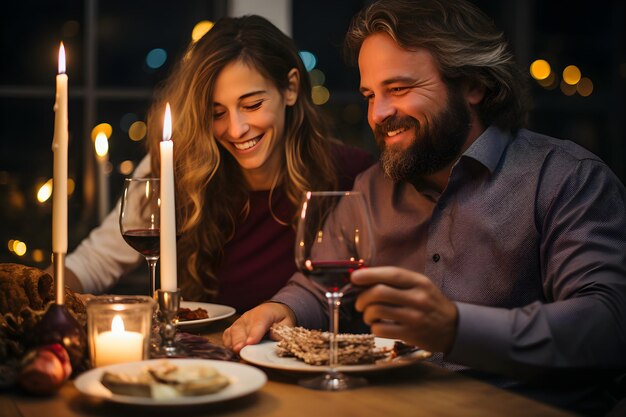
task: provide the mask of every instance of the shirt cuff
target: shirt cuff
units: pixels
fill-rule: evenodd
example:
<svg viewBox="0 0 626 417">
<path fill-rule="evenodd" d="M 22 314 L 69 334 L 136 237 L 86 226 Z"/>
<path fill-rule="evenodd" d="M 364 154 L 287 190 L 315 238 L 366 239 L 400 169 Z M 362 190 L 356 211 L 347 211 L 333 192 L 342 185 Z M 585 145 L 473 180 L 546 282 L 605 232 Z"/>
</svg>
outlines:
<svg viewBox="0 0 626 417">
<path fill-rule="evenodd" d="M 507 309 L 483 306 L 457 302 L 458 316 L 458 326 L 455 341 L 451 350 L 446 356 L 446 360 L 486 371 L 497 370 L 502 366 L 508 364 L 511 340 L 509 317 L 511 312 Z"/>
<path fill-rule="evenodd" d="M 284 287 L 275 295 L 274 295 L 270 301 L 278 302 L 286 305 L 294 312 L 296 319 L 296 325 L 310 329 L 323 329 L 328 326 L 328 320 L 324 313 L 324 309 L 317 297 L 309 290 L 300 286 L 295 283 L 291 283 Z"/>
</svg>

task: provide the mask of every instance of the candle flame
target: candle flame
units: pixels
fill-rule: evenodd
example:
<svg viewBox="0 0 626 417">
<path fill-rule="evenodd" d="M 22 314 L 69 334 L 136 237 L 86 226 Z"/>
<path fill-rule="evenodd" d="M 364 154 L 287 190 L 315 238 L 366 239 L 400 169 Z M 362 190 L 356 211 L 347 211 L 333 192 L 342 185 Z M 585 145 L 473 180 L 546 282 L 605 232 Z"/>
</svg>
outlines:
<svg viewBox="0 0 626 417">
<path fill-rule="evenodd" d="M 58 73 L 63 75 L 66 71 L 66 64 L 65 49 L 63 43 L 64 42 L 61 42 L 59 50 L 58 67 Z"/>
<path fill-rule="evenodd" d="M 125 328 L 123 320 L 121 316 L 117 315 L 113 318 L 112 322 L 112 326 L 111 328 L 112 332 L 117 333 L 121 333 L 125 331 Z"/>
<path fill-rule="evenodd" d="M 169 101 L 166 105 L 163 130 L 163 140 L 171 140 L 172 132 L 172 128 L 171 113 Z"/>
</svg>

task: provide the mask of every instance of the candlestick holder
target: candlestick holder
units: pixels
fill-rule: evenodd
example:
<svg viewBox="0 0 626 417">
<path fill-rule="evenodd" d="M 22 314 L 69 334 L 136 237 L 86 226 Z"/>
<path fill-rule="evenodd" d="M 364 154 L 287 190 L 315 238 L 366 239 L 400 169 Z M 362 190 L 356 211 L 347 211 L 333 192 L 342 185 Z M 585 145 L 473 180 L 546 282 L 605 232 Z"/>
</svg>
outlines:
<svg viewBox="0 0 626 417">
<path fill-rule="evenodd" d="M 175 341 L 177 314 L 179 309 L 181 297 L 180 290 L 178 289 L 175 291 L 157 290 L 155 293 L 157 297 L 158 309 L 158 318 L 160 325 L 160 344 L 152 354 L 156 357 L 179 357 L 186 356 L 187 352 L 183 346 Z"/>
</svg>

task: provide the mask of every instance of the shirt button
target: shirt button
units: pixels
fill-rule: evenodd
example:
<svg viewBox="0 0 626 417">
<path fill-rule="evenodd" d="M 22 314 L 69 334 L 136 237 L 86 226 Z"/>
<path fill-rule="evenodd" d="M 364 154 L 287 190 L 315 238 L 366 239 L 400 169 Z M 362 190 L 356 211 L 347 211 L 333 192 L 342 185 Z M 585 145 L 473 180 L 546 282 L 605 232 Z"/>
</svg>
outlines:
<svg viewBox="0 0 626 417">
<path fill-rule="evenodd" d="M 439 262 L 440 258 L 440 255 L 438 254 L 434 254 L 432 258 L 432 259 L 435 263 Z"/>
</svg>

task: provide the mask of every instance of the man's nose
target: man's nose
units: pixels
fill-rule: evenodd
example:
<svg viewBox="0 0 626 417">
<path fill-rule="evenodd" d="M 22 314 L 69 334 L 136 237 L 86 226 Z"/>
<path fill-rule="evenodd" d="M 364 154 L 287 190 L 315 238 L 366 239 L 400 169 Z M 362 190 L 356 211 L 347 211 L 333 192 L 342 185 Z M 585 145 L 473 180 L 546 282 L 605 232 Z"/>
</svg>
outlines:
<svg viewBox="0 0 626 417">
<path fill-rule="evenodd" d="M 371 121 L 375 124 L 381 124 L 388 118 L 394 115 L 396 110 L 388 98 L 380 97 L 374 97 L 370 103 L 369 108 L 370 115 Z"/>
</svg>

